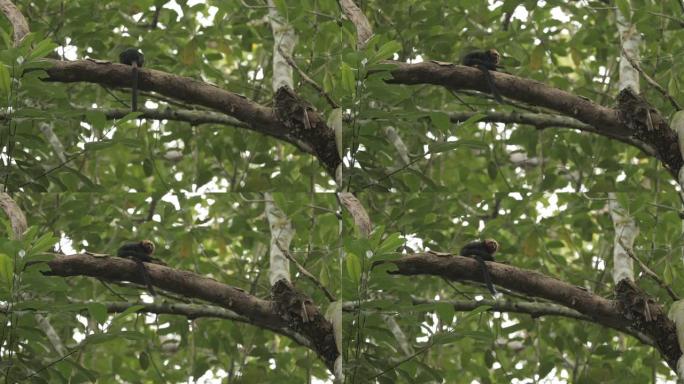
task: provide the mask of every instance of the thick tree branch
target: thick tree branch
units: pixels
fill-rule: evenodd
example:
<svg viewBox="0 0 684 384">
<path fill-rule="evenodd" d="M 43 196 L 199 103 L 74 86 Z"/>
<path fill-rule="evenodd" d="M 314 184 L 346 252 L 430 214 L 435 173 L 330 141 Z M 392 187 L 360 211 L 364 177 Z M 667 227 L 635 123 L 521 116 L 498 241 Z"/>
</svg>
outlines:
<svg viewBox="0 0 684 384">
<path fill-rule="evenodd" d="M 109 313 L 117 313 L 122 312 L 133 306 L 143 306 L 138 312 L 161 314 L 177 315 L 184 316 L 190 319 L 204 318 L 205 317 L 226 319 L 251 324 L 249 319 L 234 312 L 217 306 L 179 303 L 140 303 L 118 302 L 112 302 L 108 303 L 104 303 Z M 274 329 L 269 329 L 274 332 L 289 337 L 301 345 L 310 348 L 312 347 L 311 341 L 304 336 L 285 327 Z"/>
<path fill-rule="evenodd" d="M 611 328 L 620 329 L 633 328 L 652 338 L 655 344 L 671 368 L 675 368 L 673 364 L 681 354 L 677 342 L 675 333 L 668 336 L 667 332 L 654 332 L 653 323 L 657 320 L 659 325 L 670 325 L 673 330 L 675 325 L 662 315 L 663 311 L 652 299 L 645 305 L 646 309 L 641 312 L 635 310 L 635 305 L 630 301 L 635 295 L 623 295 L 628 297 L 619 301 L 606 299 L 576 286 L 542 274 L 537 272 L 495 262 L 486 262 L 493 283 L 530 296 L 543 298 L 577 311 L 594 322 Z M 463 280 L 482 282 L 484 281 L 478 262 L 472 258 L 447 254 L 418 253 L 408 255 L 396 260 L 375 261 L 373 267 L 383 264 L 393 264 L 397 269 L 388 271 L 389 274 L 410 276 L 417 275 L 433 275 L 456 281 Z M 641 295 L 640 302 L 648 301 Z"/>
<path fill-rule="evenodd" d="M 15 47 L 18 46 L 21 41 L 30 31 L 26 20 L 23 15 L 10 0 L 0 0 L 0 11 L 6 16 L 13 28 L 13 44 Z"/>
<path fill-rule="evenodd" d="M 165 96 L 188 103 L 201 105 L 229 115 L 247 124 L 249 129 L 268 135 L 293 144 L 303 151 L 316 155 L 330 175 L 334 175 L 334 171 L 341 161 L 335 148 L 334 133 L 324 123 L 316 125 L 305 131 L 290 128 L 278 119 L 272 108 L 262 106 L 240 95 L 194 79 L 175 75 L 161 71 L 142 67 L 139 71 L 140 78 L 139 89 L 145 91 L 153 91 Z M 113 87 L 130 87 L 130 67 L 122 64 L 92 60 L 62 61 L 46 59 L 52 66 L 46 70 L 48 76 L 45 81 L 64 82 L 88 82 L 101 84 Z M 325 122 L 324 118 L 319 116 L 314 110 L 309 110 L 310 119 Z"/>
<path fill-rule="evenodd" d="M 447 303 L 453 306 L 456 311 L 470 311 L 483 306 L 490 306 L 489 312 L 501 312 L 527 314 L 534 318 L 538 318 L 548 316 L 556 316 L 585 321 L 592 322 L 590 318 L 577 311 L 564 306 L 547 302 L 533 302 L 502 300 L 493 300 L 489 299 L 479 300 L 435 300 L 412 296 L 411 299 L 413 305 Z M 646 345 L 653 346 L 655 341 L 645 334 L 631 327 L 612 327 L 616 330 L 631 335 Z M 360 302 L 343 302 L 343 311 L 350 312 L 356 311 Z M 373 300 L 368 300 L 361 303 L 365 311 L 374 308 Z M 391 310 L 384 306 L 377 310 L 386 312 Z"/>
<path fill-rule="evenodd" d="M 28 227 L 26 217 L 21 209 L 11 197 L 11 196 L 4 192 L 0 192 L 0 209 L 2 209 L 8 217 L 11 224 L 13 238 L 20 239 Z"/>
<path fill-rule="evenodd" d="M 537 318 L 545 316 L 558 316 L 591 322 L 592 320 L 588 316 L 584 315 L 577 311 L 564 306 L 545 302 L 535 302 L 488 300 L 473 301 L 463 300 L 429 300 L 420 298 L 412 297 L 412 301 L 414 305 L 422 304 L 441 303 L 448 303 L 452 305 L 456 311 L 471 311 L 481 306 L 491 306 L 491 311 L 529 314 L 532 318 Z M 634 337 L 644 344 L 653 346 L 654 342 L 653 339 L 631 327 L 610 327 L 616 330 L 630 335 Z"/>
<path fill-rule="evenodd" d="M 614 134 L 607 132 L 603 132 L 591 125 L 582 122 L 572 117 L 557 115 L 540 113 L 520 112 L 514 111 L 510 112 L 488 111 L 482 111 L 480 112 L 449 112 L 447 113 L 452 123 L 463 122 L 478 113 L 483 113 L 486 115 L 480 119 L 479 122 L 506 123 L 514 123 L 531 125 L 539 129 L 554 128 L 565 128 L 576 129 L 580 131 L 598 134 L 626 143 L 640 149 L 645 153 L 651 156 L 656 156 L 657 152 L 652 146 L 634 137 Z"/>
<path fill-rule="evenodd" d="M 576 310 L 600 323 L 604 323 L 613 326 L 623 326 L 628 325 L 627 321 L 619 314 L 614 301 L 608 300 L 584 290 L 579 287 L 533 271 L 521 269 L 513 266 L 494 262 L 486 262 L 489 268 L 492 282 L 503 287 L 532 296 L 544 298 Z M 421 253 L 408 255 L 397 260 L 390 260 L 381 262 L 394 264 L 398 269 L 387 273 L 402 275 L 430 275 L 441 276 L 453 281 L 464 280 L 484 282 L 478 262 L 472 258 L 446 254 Z"/>
<path fill-rule="evenodd" d="M 619 122 L 617 110 L 604 107 L 565 91 L 531 80 L 500 72 L 492 72 L 493 80 L 501 95 L 537 106 L 551 109 L 572 117 L 597 128 L 598 133 L 628 137 L 631 132 Z M 433 62 L 427 62 L 412 64 L 389 60 L 382 63 L 395 65 L 397 67 L 390 70 L 391 78 L 387 80 L 388 83 L 413 85 L 418 84 L 434 84 L 453 89 L 473 89 L 488 93 L 490 91 L 482 71 L 476 68 L 457 65 L 443 65 Z"/>
<path fill-rule="evenodd" d="M 611 138 L 631 143 L 635 139 L 646 144 L 638 147 L 646 152 L 649 146 L 657 157 L 675 178 L 682 165 L 676 134 L 670 129 L 664 118 L 641 97 L 624 90 L 617 97 L 619 109 L 608 108 L 594 103 L 589 100 L 539 82 L 522 78 L 506 73 L 491 71 L 492 78 L 501 95 L 541 107 L 551 109 L 578 120 L 593 127 L 595 133 Z M 482 72 L 478 69 L 459 65 L 430 62 L 412 64 L 396 61 L 388 60 L 382 62 L 396 67 L 388 71 L 392 77 L 385 81 L 391 84 L 431 84 L 440 85 L 450 89 L 473 89 L 485 92 L 491 92 Z"/>
<path fill-rule="evenodd" d="M 145 265 L 152 283 L 156 287 L 188 297 L 201 299 L 218 305 L 244 318 L 247 323 L 291 337 L 299 343 L 292 335 L 296 333 L 305 335 L 313 347 L 313 349 L 322 359 L 331 371 L 336 357 L 329 352 L 336 351 L 331 324 L 321 316 L 311 316 L 312 320 L 302 332 L 298 329 L 292 329 L 296 322 L 292 319 L 283 316 L 279 309 L 284 304 L 271 300 L 264 300 L 249 294 L 238 288 L 187 271 L 179 270 L 158 264 L 146 263 Z M 50 269 L 42 273 L 49 276 L 87 276 L 118 281 L 125 280 L 144 285 L 143 277 L 139 272 L 137 265 L 134 261 L 116 257 L 76 254 L 66 256 L 56 255 L 54 259 L 46 263 Z M 312 314 L 318 313 L 313 303 L 307 302 L 307 310 Z M 321 339 L 322 330 L 329 330 L 330 334 Z M 312 334 L 320 339 L 311 338 Z"/>
<path fill-rule="evenodd" d="M 338 0 L 338 3 L 344 13 L 355 26 L 357 31 L 357 50 L 363 50 L 370 39 L 373 35 L 372 27 L 370 23 L 359 7 L 355 4 L 353 0 Z"/>
</svg>

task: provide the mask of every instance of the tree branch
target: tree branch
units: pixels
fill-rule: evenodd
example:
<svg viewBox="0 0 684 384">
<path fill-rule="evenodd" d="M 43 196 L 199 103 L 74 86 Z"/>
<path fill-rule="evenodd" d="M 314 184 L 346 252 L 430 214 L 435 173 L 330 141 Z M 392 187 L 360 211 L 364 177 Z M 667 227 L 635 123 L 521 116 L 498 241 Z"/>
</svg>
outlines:
<svg viewBox="0 0 684 384">
<path fill-rule="evenodd" d="M 660 328 L 652 325 L 657 320 L 658 324 L 671 325 L 674 330 L 674 324 L 662 315 L 663 311 L 653 300 L 640 293 L 639 303 L 647 303 L 642 313 L 636 310 L 640 307 L 627 299 L 609 300 L 573 285 L 537 272 L 495 262 L 485 262 L 489 270 L 492 282 L 503 287 L 535 297 L 543 298 L 575 310 L 594 322 L 615 329 L 633 328 L 652 338 L 663 357 L 672 368 L 681 354 L 676 338 L 676 334 L 669 335 Z M 433 275 L 456 281 L 465 280 L 483 282 L 484 279 L 477 261 L 472 258 L 447 254 L 419 253 L 408 255 L 396 260 L 375 261 L 373 268 L 383 264 L 393 264 L 398 269 L 386 271 L 390 274 L 410 276 L 419 275 Z M 622 295 L 629 298 L 635 295 Z M 652 317 L 647 315 L 653 313 Z"/>
<path fill-rule="evenodd" d="M 667 122 L 643 97 L 630 93 L 628 88 L 620 92 L 617 98 L 618 109 L 604 107 L 589 100 L 539 82 L 526 79 L 502 72 L 491 71 L 492 79 L 501 95 L 530 104 L 557 111 L 591 126 L 597 134 L 627 142 L 633 141 L 630 137 L 642 142 L 653 149 L 656 158 L 662 162 L 672 176 L 676 178 L 682 165 L 676 134 L 670 129 Z M 390 84 L 404 84 L 408 85 L 425 84 L 441 85 L 449 89 L 473 89 L 485 92 L 491 92 L 484 76 L 480 69 L 447 63 L 427 62 L 412 64 L 387 59 L 382 64 L 391 64 L 395 68 L 388 70 L 391 77 L 385 81 Z M 638 148 L 646 150 L 642 145 Z"/>
<path fill-rule="evenodd" d="M 334 135 L 331 129 L 324 124 L 319 124 L 304 132 L 298 127 L 289 127 L 278 119 L 272 108 L 265 107 L 248 99 L 243 96 L 191 78 L 179 76 L 150 68 L 140 68 L 139 73 L 139 89 L 143 91 L 153 91 L 165 96 L 188 103 L 200 105 L 227 114 L 248 125 L 249 129 L 268 135 L 295 145 L 302 151 L 316 155 L 330 175 L 334 175 L 334 171 L 341 161 L 335 148 Z M 46 59 L 52 66 L 46 70 L 48 76 L 45 81 L 70 83 L 71 82 L 87 82 L 126 88 L 130 86 L 130 67 L 122 64 L 93 60 L 61 61 Z M 319 116 L 315 110 L 308 111 L 310 117 L 324 122 L 323 117 Z"/>
<path fill-rule="evenodd" d="M 491 71 L 492 78 L 498 90 L 503 96 L 541 107 L 548 108 L 577 119 L 596 128 L 599 134 L 607 134 L 627 137 L 632 133 L 618 121 L 618 113 L 615 109 L 607 108 L 557 88 L 551 87 L 539 82 L 522 78 L 506 73 Z M 391 64 L 396 67 L 388 72 L 393 76 L 386 83 L 411 85 L 420 84 L 432 84 L 439 85 L 452 89 L 473 89 L 489 93 L 490 89 L 480 69 L 458 65 L 442 65 L 432 62 L 409 64 L 397 61 L 387 60 L 383 64 Z"/>
<path fill-rule="evenodd" d="M 264 300 L 249 294 L 238 288 L 190 272 L 150 263 L 145 263 L 152 284 L 156 287 L 188 297 L 198 298 L 210 302 L 235 313 L 249 323 L 258 327 L 268 329 L 292 338 L 296 342 L 301 343 L 293 334 L 304 334 L 316 352 L 331 371 L 336 357 L 329 352 L 336 349 L 331 324 L 321 316 L 312 316 L 312 321 L 303 329 L 308 332 L 301 332 L 292 329 L 293 321 L 285 317 L 278 311 L 278 307 L 284 305 L 276 300 Z M 118 281 L 123 280 L 144 284 L 143 277 L 139 272 L 137 264 L 131 260 L 110 256 L 101 257 L 84 254 L 67 255 L 55 255 L 54 259 L 46 263 L 50 270 L 42 272 L 48 276 L 87 276 Z M 313 303 L 307 303 L 307 310 L 312 313 L 319 313 Z M 323 333 L 319 330 L 330 330 L 329 335 Z M 314 328 L 318 333 L 310 332 Z"/>
</svg>

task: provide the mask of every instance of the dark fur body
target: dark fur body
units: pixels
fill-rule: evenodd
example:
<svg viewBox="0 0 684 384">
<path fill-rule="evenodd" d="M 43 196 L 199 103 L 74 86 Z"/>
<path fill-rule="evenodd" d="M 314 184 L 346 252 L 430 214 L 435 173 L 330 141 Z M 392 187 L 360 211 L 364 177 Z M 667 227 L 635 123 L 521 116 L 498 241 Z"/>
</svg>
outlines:
<svg viewBox="0 0 684 384">
<path fill-rule="evenodd" d="M 479 68 L 483 73 L 490 89 L 493 95 L 497 101 L 501 102 L 503 101 L 494 83 L 492 76 L 488 71 L 495 71 L 499 68 L 500 58 L 500 54 L 494 49 L 490 49 L 486 51 L 477 51 L 466 54 L 462 61 L 463 65 Z"/>
<path fill-rule="evenodd" d="M 497 241 L 490 239 L 485 239 L 471 242 L 467 244 L 460 250 L 459 255 L 468 257 L 472 257 L 476 259 L 480 265 L 486 285 L 492 295 L 496 295 L 497 292 L 492 283 L 490 274 L 485 262 L 486 261 L 494 261 L 494 255 L 499 247 Z"/>
<path fill-rule="evenodd" d="M 500 54 L 495 49 L 491 49 L 486 51 L 477 51 L 469 53 L 465 55 L 462 61 L 463 65 L 477 67 L 481 66 L 489 70 L 495 71 L 499 68 L 500 58 Z"/>
<path fill-rule="evenodd" d="M 148 240 L 143 240 L 136 243 L 123 244 L 117 251 L 117 256 L 120 257 L 129 258 L 133 260 L 138 264 L 140 272 L 147 287 L 149 292 L 156 297 L 156 293 L 152 285 L 150 275 L 142 262 L 149 262 L 154 260 L 153 255 L 155 248 L 154 244 Z"/>
<path fill-rule="evenodd" d="M 119 58 L 120 63 L 132 66 L 132 95 L 131 108 L 134 113 L 137 109 L 138 81 L 138 68 L 144 66 L 144 56 L 141 52 L 134 48 L 129 48 L 120 53 Z"/>
</svg>

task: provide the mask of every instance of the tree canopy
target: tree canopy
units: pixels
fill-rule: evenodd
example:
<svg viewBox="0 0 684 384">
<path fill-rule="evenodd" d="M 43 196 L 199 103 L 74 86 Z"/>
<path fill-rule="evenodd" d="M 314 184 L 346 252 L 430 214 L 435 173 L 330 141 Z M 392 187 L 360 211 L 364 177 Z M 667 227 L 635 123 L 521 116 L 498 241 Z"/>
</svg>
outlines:
<svg viewBox="0 0 684 384">
<path fill-rule="evenodd" d="M 91 0 L 15 2 L 0 0 L 0 118 L 0 314 L 0 373 L 7 382 L 283 382 L 390 383 L 665 382 L 684 376 L 684 305 L 678 283 L 683 270 L 684 117 L 679 90 L 684 74 L 678 70 L 684 3 L 628 0 L 564 1 L 261 0 L 104 2 Z M 460 250 L 467 242 L 494 238 L 501 248 L 485 266 L 500 295 L 487 292 L 482 264 Z M 495 48 L 502 58 L 497 69 L 461 65 L 465 54 Z M 127 48 L 144 53 L 144 66 L 135 69 L 117 58 Z M 125 243 L 143 254 L 116 252 Z M 138 88 L 138 110 L 132 113 L 133 88 Z M 136 248 L 149 239 L 156 248 Z"/>
</svg>

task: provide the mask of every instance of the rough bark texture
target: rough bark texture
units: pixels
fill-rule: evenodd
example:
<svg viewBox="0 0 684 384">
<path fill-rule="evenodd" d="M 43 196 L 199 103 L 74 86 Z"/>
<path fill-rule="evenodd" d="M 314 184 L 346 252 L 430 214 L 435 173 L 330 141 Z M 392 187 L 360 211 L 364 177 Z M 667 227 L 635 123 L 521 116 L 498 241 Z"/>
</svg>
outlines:
<svg viewBox="0 0 684 384">
<path fill-rule="evenodd" d="M 623 279 L 616 287 L 617 299 L 619 303 L 618 308 L 625 318 L 629 320 L 634 328 L 651 336 L 654 340 L 656 346 L 660 352 L 665 358 L 669 366 L 674 370 L 676 370 L 677 359 L 683 354 L 678 343 L 675 324 L 668 318 L 666 313 L 662 306 L 640 289 L 632 282 L 627 279 Z"/>
<path fill-rule="evenodd" d="M 291 295 L 273 295 L 276 301 L 264 300 L 249 294 L 241 289 L 187 271 L 179 270 L 157 264 L 145 263 L 153 286 L 188 297 L 197 298 L 216 304 L 237 314 L 253 325 L 271 330 L 291 337 L 293 331 L 305 336 L 327 366 L 332 371 L 336 355 L 329 351 L 337 351 L 334 340 L 332 326 L 320 313 L 312 301 L 307 301 L 306 307 L 310 322 L 302 326 L 282 309 L 292 307 L 292 297 L 307 297 L 291 289 Z M 49 270 L 42 273 L 48 276 L 88 276 L 119 281 L 130 281 L 141 285 L 145 283 L 134 261 L 116 257 L 77 254 L 65 256 L 58 255 L 47 263 Z M 296 342 L 301 343 L 297 338 L 293 338 Z M 285 300 L 282 304 L 279 300 Z"/>
<path fill-rule="evenodd" d="M 676 178 L 679 170 L 683 164 L 682 155 L 679 146 L 677 133 L 670 129 L 668 122 L 664 119 L 657 109 L 653 107 L 642 97 L 635 94 L 630 88 L 625 88 L 619 93 L 618 98 L 619 120 L 633 132 L 634 137 L 651 145 L 656 150 L 656 156 L 665 166 L 672 175 Z"/>
<path fill-rule="evenodd" d="M 288 322 L 289 328 L 304 335 L 313 342 L 313 348 L 325 361 L 332 363 L 328 366 L 332 371 L 333 364 L 339 355 L 334 338 L 333 325 L 327 321 L 323 315 L 314 304 L 311 298 L 302 293 L 296 291 L 294 288 L 287 280 L 283 279 L 275 283 L 272 287 L 272 297 L 276 312 Z"/>
<path fill-rule="evenodd" d="M 303 141 L 310 143 L 314 149 L 316 155 L 327 168 L 328 174 L 334 174 L 335 169 L 340 162 L 335 142 L 335 137 L 334 132 L 326 123 L 322 117 L 318 114 L 313 106 L 295 94 L 293 90 L 286 86 L 283 86 L 278 89 L 274 98 L 274 107 L 275 113 L 279 121 L 286 127 L 291 135 Z"/>
<path fill-rule="evenodd" d="M 194 79 L 180 76 L 148 68 L 140 68 L 139 91 L 151 91 L 187 103 L 201 105 L 229 115 L 247 124 L 249 129 L 268 135 L 293 144 L 303 151 L 316 155 L 330 175 L 334 175 L 334 170 L 341 161 L 335 146 L 334 132 L 326 126 L 323 118 L 315 110 L 307 110 L 307 116 L 314 126 L 312 130 L 304 132 L 297 126 L 285 126 L 276 116 L 274 110 L 256 103 L 240 95 Z M 88 82 L 123 88 L 130 87 L 130 67 L 122 64 L 92 60 L 63 61 L 44 59 L 53 65 L 45 71 L 49 74 L 45 81 L 64 82 Z"/>
<path fill-rule="evenodd" d="M 576 286 L 539 273 L 496 262 L 485 262 L 488 266 L 493 283 L 509 289 L 530 295 L 547 299 L 574 309 L 599 323 L 605 323 L 614 326 L 624 326 L 629 324 L 620 314 L 616 307 L 616 302 L 591 293 Z M 386 261 L 395 265 L 398 269 L 388 273 L 403 275 L 430 275 L 441 276 L 454 281 L 465 280 L 484 282 L 483 276 L 477 261 L 473 258 L 446 254 L 421 253 L 408 255 L 397 260 Z"/>
<path fill-rule="evenodd" d="M 684 163 L 678 145 L 677 135 L 669 128 L 668 124 L 655 108 L 651 107 L 645 100 L 628 89 L 622 90 L 618 97 L 618 108 L 614 109 L 602 106 L 568 92 L 531 80 L 505 73 L 492 71 L 491 74 L 495 85 L 501 95 L 539 107 L 548 108 L 576 119 L 593 127 L 592 131 L 607 137 L 629 143 L 657 157 L 675 178 Z M 388 60 L 384 64 L 391 64 L 396 67 L 390 70 L 391 77 L 386 82 L 392 84 L 414 85 L 419 84 L 434 84 L 453 89 L 472 89 L 484 92 L 491 92 L 483 74 L 479 69 L 446 63 L 436 62 L 427 62 L 412 64 Z"/>
<path fill-rule="evenodd" d="M 676 362 L 681 353 L 677 340 L 674 323 L 668 319 L 661 306 L 626 280 L 621 281 L 616 288 L 618 300 L 609 300 L 584 290 L 579 287 L 539 273 L 495 262 L 486 262 L 490 272 L 492 282 L 500 286 L 532 296 L 543 298 L 573 309 L 585 316 L 591 321 L 612 328 L 623 329 L 628 327 L 644 334 L 652 339 L 670 367 L 676 370 Z M 406 255 L 400 259 L 374 262 L 373 268 L 383 264 L 393 264 L 397 270 L 387 270 L 389 274 L 410 276 L 417 275 L 429 275 L 440 276 L 454 281 L 465 280 L 483 282 L 483 277 L 477 261 L 471 258 L 439 253 L 421 253 Z"/>
<path fill-rule="evenodd" d="M 541 107 L 549 108 L 599 128 L 601 132 L 608 132 L 619 135 L 626 136 L 630 134 L 620 123 L 617 118 L 617 111 L 602 106 L 568 92 L 531 80 L 500 72 L 489 71 L 500 94 L 509 98 Z M 473 89 L 485 92 L 491 92 L 482 71 L 476 68 L 457 65 L 446 65 L 430 62 L 411 64 L 395 61 L 385 61 L 382 63 L 396 65 L 395 69 L 390 70 L 391 78 L 386 82 L 398 84 L 433 84 L 440 85 L 454 89 Z"/>
</svg>

